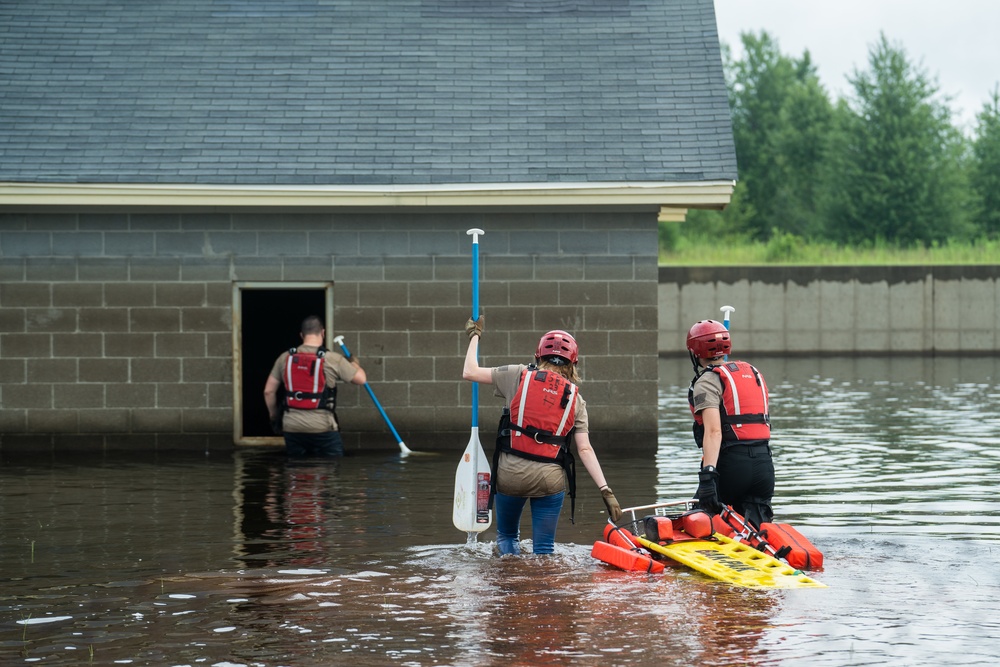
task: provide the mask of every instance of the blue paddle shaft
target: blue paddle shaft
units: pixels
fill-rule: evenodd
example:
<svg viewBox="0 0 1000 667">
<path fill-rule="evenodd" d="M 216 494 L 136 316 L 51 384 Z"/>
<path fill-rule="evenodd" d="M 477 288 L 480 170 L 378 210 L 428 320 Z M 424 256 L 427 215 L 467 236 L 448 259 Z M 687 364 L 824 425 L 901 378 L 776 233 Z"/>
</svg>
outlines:
<svg viewBox="0 0 1000 667">
<path fill-rule="evenodd" d="M 368 383 L 363 384 L 371 399 L 398 443 L 402 442 L 402 440 Z M 350 360 L 352 356 L 346 345 L 342 342 L 338 341 L 339 346 L 347 359 Z"/>
<path fill-rule="evenodd" d="M 478 236 L 473 234 L 472 257 L 472 320 L 478 320 L 479 316 L 479 253 Z M 472 428 L 478 428 L 478 382 L 472 382 Z M 478 361 L 478 344 L 477 346 L 476 356 Z"/>
</svg>

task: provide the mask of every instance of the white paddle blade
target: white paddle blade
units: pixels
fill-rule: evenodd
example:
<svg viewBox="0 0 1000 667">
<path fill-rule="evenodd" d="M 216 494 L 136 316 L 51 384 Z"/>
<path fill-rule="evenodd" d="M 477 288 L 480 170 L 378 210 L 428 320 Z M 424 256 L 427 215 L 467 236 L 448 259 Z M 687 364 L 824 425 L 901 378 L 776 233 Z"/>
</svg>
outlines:
<svg viewBox="0 0 1000 667">
<path fill-rule="evenodd" d="M 465 532 L 481 532 L 489 528 L 492 522 L 492 511 L 487 509 L 491 482 L 491 473 L 489 463 L 478 437 L 478 428 L 474 427 L 467 447 L 461 458 L 456 471 L 453 516 L 453 523 L 458 530 Z"/>
</svg>

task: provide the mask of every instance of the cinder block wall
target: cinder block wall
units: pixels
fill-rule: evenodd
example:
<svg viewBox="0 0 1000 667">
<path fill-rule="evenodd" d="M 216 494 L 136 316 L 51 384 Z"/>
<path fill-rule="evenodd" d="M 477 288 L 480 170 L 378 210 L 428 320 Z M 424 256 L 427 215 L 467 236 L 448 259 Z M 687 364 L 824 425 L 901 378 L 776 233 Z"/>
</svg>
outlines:
<svg viewBox="0 0 1000 667">
<path fill-rule="evenodd" d="M 328 335 L 343 334 L 363 361 L 377 395 L 406 441 L 434 447 L 446 433 L 468 433 L 472 393 L 459 376 L 467 340 L 462 329 L 471 311 L 471 227 L 481 227 L 481 309 L 488 317 L 481 362 L 491 365 L 530 360 L 540 332 L 562 327 L 579 336 L 584 387 L 594 430 L 656 434 L 657 374 L 657 245 L 654 213 L 442 213 L 231 210 L 207 212 L 168 211 L 0 213 L 0 448 L 36 450 L 232 448 L 233 416 L 232 291 L 233 282 L 334 281 L 334 322 Z M 342 390 L 338 410 L 354 429 L 347 446 L 357 446 L 364 433 L 386 429 L 360 387 Z M 488 390 L 480 391 L 480 428 L 491 431 L 500 402 Z"/>
<path fill-rule="evenodd" d="M 995 266 L 971 266 L 746 267 L 663 267 L 659 269 L 660 354 L 686 356 L 685 337 L 690 325 L 701 319 L 722 319 L 721 305 L 735 306 L 732 322 L 734 343 L 740 354 L 802 355 L 811 354 L 949 354 L 976 355 L 1000 353 L 1000 273 Z"/>
</svg>

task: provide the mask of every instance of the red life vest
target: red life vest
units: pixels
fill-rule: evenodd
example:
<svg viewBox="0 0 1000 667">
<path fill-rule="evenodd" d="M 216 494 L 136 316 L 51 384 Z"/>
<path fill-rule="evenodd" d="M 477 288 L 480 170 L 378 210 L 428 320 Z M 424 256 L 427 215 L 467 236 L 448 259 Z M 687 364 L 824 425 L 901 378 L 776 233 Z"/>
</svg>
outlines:
<svg viewBox="0 0 1000 667">
<path fill-rule="evenodd" d="M 575 459 L 570 448 L 571 439 L 575 426 L 576 403 L 578 388 L 558 373 L 548 370 L 539 370 L 533 364 L 523 370 L 509 408 L 504 408 L 501 416 L 493 458 L 493 470 L 498 472 L 500 452 L 507 452 L 534 461 L 559 464 L 565 471 L 571 503 L 570 519 L 574 523 L 576 487 Z M 497 486 L 498 474 L 493 474 L 489 505 L 491 509 Z"/>
<path fill-rule="evenodd" d="M 528 368 L 523 371 L 520 381 L 511 401 L 507 427 L 509 429 L 504 448 L 516 454 L 533 460 L 559 462 L 568 448 L 575 421 L 577 387 L 556 372 Z"/>
<path fill-rule="evenodd" d="M 285 403 L 288 408 L 306 410 L 323 408 L 333 411 L 333 390 L 327 388 L 325 379 L 324 350 L 318 350 L 314 353 L 299 352 L 294 348 L 289 351 L 285 367 L 283 380 L 285 387 Z"/>
<path fill-rule="evenodd" d="M 770 437 L 770 427 L 768 407 L 768 391 L 763 377 L 755 367 L 745 361 L 732 361 L 706 368 L 706 372 L 713 372 L 721 378 L 723 389 L 720 411 L 723 445 L 767 443 Z M 694 416 L 694 434 L 697 445 L 702 446 L 704 431 L 703 416 L 695 411 L 693 393 L 694 383 L 700 375 L 692 382 L 689 392 L 689 405 Z"/>
</svg>

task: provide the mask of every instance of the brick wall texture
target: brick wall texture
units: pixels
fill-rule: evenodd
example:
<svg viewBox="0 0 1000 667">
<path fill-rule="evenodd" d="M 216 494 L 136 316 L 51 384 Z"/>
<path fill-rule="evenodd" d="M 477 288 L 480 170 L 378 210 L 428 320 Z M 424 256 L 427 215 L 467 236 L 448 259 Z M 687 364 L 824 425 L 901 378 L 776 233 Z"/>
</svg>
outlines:
<svg viewBox="0 0 1000 667">
<path fill-rule="evenodd" d="M 371 384 L 404 439 L 432 444 L 442 434 L 468 432 L 472 394 L 460 374 L 467 341 L 462 328 L 471 311 L 471 227 L 482 227 L 480 301 L 488 322 L 480 357 L 485 366 L 529 361 L 540 333 L 556 327 L 574 332 L 581 345 L 582 392 L 588 402 L 593 430 L 655 433 L 657 404 L 657 242 L 655 213 L 456 213 L 285 211 L 139 212 L 141 211 L 0 213 L 0 448 L 48 450 L 232 448 L 234 411 L 233 284 L 334 281 L 334 322 L 327 336 L 342 334 L 365 365 Z M 359 388 L 341 391 L 339 411 L 358 434 L 385 430 L 380 416 Z M 482 430 L 491 430 L 500 404 L 487 389 L 480 392 Z"/>
</svg>

